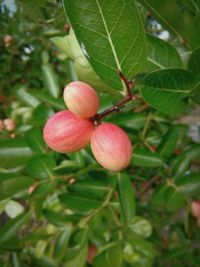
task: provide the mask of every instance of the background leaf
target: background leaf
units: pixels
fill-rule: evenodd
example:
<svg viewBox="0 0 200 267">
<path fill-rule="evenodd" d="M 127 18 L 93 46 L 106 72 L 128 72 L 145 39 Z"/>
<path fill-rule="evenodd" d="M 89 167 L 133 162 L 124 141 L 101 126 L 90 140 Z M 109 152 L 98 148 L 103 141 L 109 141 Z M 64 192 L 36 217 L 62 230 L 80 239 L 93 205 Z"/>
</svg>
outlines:
<svg viewBox="0 0 200 267">
<path fill-rule="evenodd" d="M 155 71 L 146 75 L 143 81 L 143 84 L 140 91 L 142 96 L 147 103 L 160 111 L 170 115 L 177 115 L 184 111 L 186 107 L 187 99 L 186 98 L 189 94 L 194 85 L 194 80 L 193 75 L 189 72 L 185 70 L 179 69 L 167 69 L 163 70 Z"/>
</svg>

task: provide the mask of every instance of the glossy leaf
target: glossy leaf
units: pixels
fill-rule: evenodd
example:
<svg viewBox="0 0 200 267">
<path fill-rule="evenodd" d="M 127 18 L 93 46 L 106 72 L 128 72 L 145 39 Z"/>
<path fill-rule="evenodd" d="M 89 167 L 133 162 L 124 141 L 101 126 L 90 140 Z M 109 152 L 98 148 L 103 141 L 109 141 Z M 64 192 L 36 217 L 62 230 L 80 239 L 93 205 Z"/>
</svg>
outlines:
<svg viewBox="0 0 200 267">
<path fill-rule="evenodd" d="M 30 218 L 30 213 L 24 213 L 18 216 L 14 219 L 11 220 L 6 224 L 0 228 L 0 244 L 1 244 L 7 241 L 14 236 L 17 232 L 22 226 L 23 224 L 27 223 L 27 222 Z"/>
<path fill-rule="evenodd" d="M 60 201 L 66 205 L 67 207 L 68 208 L 75 212 L 80 213 L 88 213 L 92 211 L 94 209 L 98 208 L 101 204 L 101 202 L 96 201 L 89 198 L 81 197 L 77 196 L 73 194 L 69 194 L 63 194 L 59 195 L 59 197 Z M 81 202 L 81 206 L 80 204 Z"/>
<path fill-rule="evenodd" d="M 27 142 L 32 151 L 36 153 L 45 153 L 45 151 L 47 147 L 45 143 L 43 138 L 42 133 L 38 128 L 33 128 L 28 131 L 27 131 L 25 135 L 26 139 Z"/>
<path fill-rule="evenodd" d="M 121 70 L 127 77 L 131 77 L 136 74 L 142 71 L 145 62 L 146 54 L 146 43 L 143 24 L 141 18 L 134 1 L 126 0 L 123 2 L 119 1 L 101 1 L 97 0 L 93 1 L 84 0 L 80 1 L 65 0 L 63 1 L 66 13 L 75 33 L 80 45 L 92 66 L 101 79 L 115 88 L 122 89 L 123 87 L 122 83 L 117 73 L 117 70 Z"/>
<path fill-rule="evenodd" d="M 29 177 L 17 176 L 15 177 L 14 175 L 14 177 L 4 181 L 0 182 L 0 200 L 7 199 L 5 198 L 11 197 L 23 190 L 26 189 L 27 189 L 32 185 L 33 181 L 34 180 Z"/>
<path fill-rule="evenodd" d="M 179 131 L 180 131 L 178 127 L 174 126 L 175 127 L 171 127 L 162 139 L 162 140 L 158 147 L 158 152 L 162 157 L 166 157 L 166 158 L 171 156 L 175 150 L 176 148 L 177 143 L 179 138 Z"/>
<path fill-rule="evenodd" d="M 172 165 L 172 173 L 177 177 L 184 174 L 188 169 L 190 165 L 194 159 L 200 158 L 200 145 L 196 144 L 198 145 L 194 145 L 187 150 L 183 152 L 179 155 L 177 157 L 174 161 Z"/>
<path fill-rule="evenodd" d="M 166 201 L 166 206 L 167 210 L 171 211 L 176 211 L 184 207 L 185 205 L 185 199 L 183 194 L 177 189 L 173 187 L 168 187 L 168 191 L 167 189 L 165 197 Z"/>
<path fill-rule="evenodd" d="M 113 123 L 115 123 L 121 126 L 124 126 L 129 128 L 138 130 L 143 128 L 146 118 L 145 114 L 140 113 L 136 113 L 130 112 L 129 113 L 125 113 L 117 114 L 117 115 L 112 117 L 110 120 Z"/>
<path fill-rule="evenodd" d="M 145 149 L 135 148 L 133 152 L 132 164 L 136 166 L 149 167 L 151 168 L 158 167 L 163 165 L 163 161 L 162 157 L 158 154 L 157 153 L 153 153 Z"/>
<path fill-rule="evenodd" d="M 180 192 L 181 192 L 186 196 L 194 196 L 200 193 L 200 173 L 198 172 L 196 173 L 192 173 L 182 177 L 178 178 L 177 182 L 176 180 L 176 184 L 178 187 Z"/>
<path fill-rule="evenodd" d="M 160 70 L 152 72 L 145 76 L 141 90 L 141 94 L 145 101 L 150 105 L 162 112 L 171 115 L 177 115 L 184 111 L 186 107 L 187 102 L 187 98 L 190 92 L 194 85 L 194 80 L 193 75 L 189 72 L 185 70 L 181 69 L 163 69 L 165 70 Z"/>
<path fill-rule="evenodd" d="M 150 34 L 147 34 L 148 54 L 148 63 L 146 67 L 147 72 L 148 71 L 153 71 L 158 69 L 171 68 L 181 68 L 182 66 L 182 62 L 180 56 L 174 47 L 161 39 Z"/>
<path fill-rule="evenodd" d="M 135 214 L 135 209 L 136 209 L 135 205 L 135 200 L 131 182 L 127 174 L 123 173 L 119 173 L 117 178 L 118 184 L 117 182 L 118 186 L 119 199 L 121 210 L 121 216 L 124 223 L 126 224 L 131 222 Z"/>
<path fill-rule="evenodd" d="M 149 221 L 142 217 L 136 216 L 135 216 L 129 224 L 129 226 L 128 226 L 132 233 L 133 233 L 144 238 L 145 238 L 149 237 L 152 233 L 152 227 Z"/>
<path fill-rule="evenodd" d="M 45 218 L 50 223 L 57 226 L 66 226 L 69 222 L 73 222 L 77 223 L 83 217 L 79 215 L 69 214 L 64 214 L 60 212 L 57 212 L 45 209 L 44 211 L 43 209 L 43 214 Z"/>
<path fill-rule="evenodd" d="M 78 181 L 74 184 L 70 186 L 69 187 L 69 191 L 73 193 L 73 192 L 78 194 L 80 196 L 87 197 L 89 196 L 94 199 L 95 198 L 101 198 L 108 192 L 109 188 L 103 183 L 99 181 L 91 180 L 87 180 L 80 182 Z"/>
<path fill-rule="evenodd" d="M 27 166 L 27 170 L 29 174 L 33 177 L 43 179 L 53 178 L 54 176 L 53 170 L 56 165 L 56 164 L 53 157 L 50 155 L 39 155 L 34 157 L 33 157 L 28 161 Z"/>
</svg>

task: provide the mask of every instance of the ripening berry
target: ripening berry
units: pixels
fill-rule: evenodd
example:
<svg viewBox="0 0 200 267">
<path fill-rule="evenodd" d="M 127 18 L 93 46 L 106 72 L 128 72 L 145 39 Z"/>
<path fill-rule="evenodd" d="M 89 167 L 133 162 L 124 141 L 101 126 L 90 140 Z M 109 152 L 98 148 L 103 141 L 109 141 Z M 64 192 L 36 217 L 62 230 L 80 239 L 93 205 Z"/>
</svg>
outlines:
<svg viewBox="0 0 200 267">
<path fill-rule="evenodd" d="M 97 162 L 105 168 L 111 171 L 119 171 L 127 167 L 130 162 L 132 155 L 132 147 L 131 142 L 129 138 L 125 132 L 119 127 L 111 123 L 104 123 L 97 127 L 94 131 L 91 138 L 91 148 L 95 158 L 96 158 Z"/>
<path fill-rule="evenodd" d="M 200 219 L 200 201 L 193 201 L 191 206 L 191 210 L 193 217 Z"/>
<path fill-rule="evenodd" d="M 76 82 L 72 82 L 65 87 L 63 96 L 64 98 L 65 103 L 69 109 L 71 111 L 79 116 L 83 118 L 88 118 L 93 116 L 97 113 L 99 106 L 99 99 L 97 94 L 95 90 L 87 84 L 83 82 L 77 81 Z"/>
<path fill-rule="evenodd" d="M 45 141 L 49 147 L 58 152 L 65 153 L 70 152 L 74 152 L 86 147 L 90 141 L 91 135 L 93 131 L 93 123 L 87 119 L 83 119 L 77 116 L 69 110 L 65 110 L 57 113 L 50 117 L 46 123 L 44 127 L 43 136 Z"/>
<path fill-rule="evenodd" d="M 6 131 L 10 131 L 9 132 L 14 130 L 16 126 L 15 122 L 10 118 L 5 119 L 3 121 L 4 127 Z"/>
</svg>

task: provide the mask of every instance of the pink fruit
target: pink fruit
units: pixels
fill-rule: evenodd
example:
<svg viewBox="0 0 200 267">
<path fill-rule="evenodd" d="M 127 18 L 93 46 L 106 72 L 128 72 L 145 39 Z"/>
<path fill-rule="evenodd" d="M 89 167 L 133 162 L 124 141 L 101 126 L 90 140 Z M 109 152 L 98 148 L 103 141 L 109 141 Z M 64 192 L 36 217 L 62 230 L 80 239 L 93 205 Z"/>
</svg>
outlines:
<svg viewBox="0 0 200 267">
<path fill-rule="evenodd" d="M 193 201 L 191 206 L 191 210 L 193 217 L 200 219 L 200 201 Z"/>
<path fill-rule="evenodd" d="M 132 147 L 131 142 L 126 133 L 119 127 L 113 124 L 109 123 L 104 123 L 97 127 L 94 131 L 91 138 L 91 148 L 95 158 L 96 158 L 97 162 L 105 168 L 111 171 L 119 171 L 127 167 L 130 162 L 132 155 Z"/>
<path fill-rule="evenodd" d="M 77 82 L 72 82 L 65 87 L 63 96 L 64 98 L 65 103 L 69 109 L 70 110 L 79 116 L 83 118 L 88 118 L 93 116 L 97 113 L 99 106 L 99 99 L 97 94 L 94 89 L 84 82 L 76 81 Z"/>
<path fill-rule="evenodd" d="M 14 130 L 16 126 L 14 121 L 12 119 L 8 118 L 6 119 L 4 119 L 3 122 L 5 130 L 9 131 L 13 131 Z"/>
<path fill-rule="evenodd" d="M 65 110 L 57 113 L 50 117 L 46 124 L 44 128 L 43 135 L 45 141 L 49 147 L 58 152 L 64 153 L 77 151 L 87 146 L 90 141 L 91 135 L 93 131 L 93 126 L 92 122 L 87 119 L 83 119 L 77 116 L 69 110 Z"/>
</svg>

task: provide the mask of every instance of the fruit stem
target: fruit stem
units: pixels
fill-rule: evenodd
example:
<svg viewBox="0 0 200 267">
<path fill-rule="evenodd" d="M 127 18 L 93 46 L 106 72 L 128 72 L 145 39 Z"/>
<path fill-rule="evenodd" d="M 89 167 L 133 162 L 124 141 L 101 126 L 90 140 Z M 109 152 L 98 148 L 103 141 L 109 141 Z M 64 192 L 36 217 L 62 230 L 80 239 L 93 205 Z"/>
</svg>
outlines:
<svg viewBox="0 0 200 267">
<path fill-rule="evenodd" d="M 137 95 L 133 95 L 131 91 L 131 89 L 134 85 L 135 84 L 133 80 L 127 80 L 124 74 L 119 70 L 118 69 L 118 73 L 120 77 L 124 83 L 127 89 L 127 94 L 123 99 L 113 106 L 109 108 L 98 114 L 98 113 L 94 115 L 95 116 L 91 118 L 91 121 L 95 123 L 95 125 L 99 125 L 102 118 L 113 112 L 119 112 L 120 108 L 125 104 L 130 101 L 138 99 L 140 97 Z"/>
</svg>

